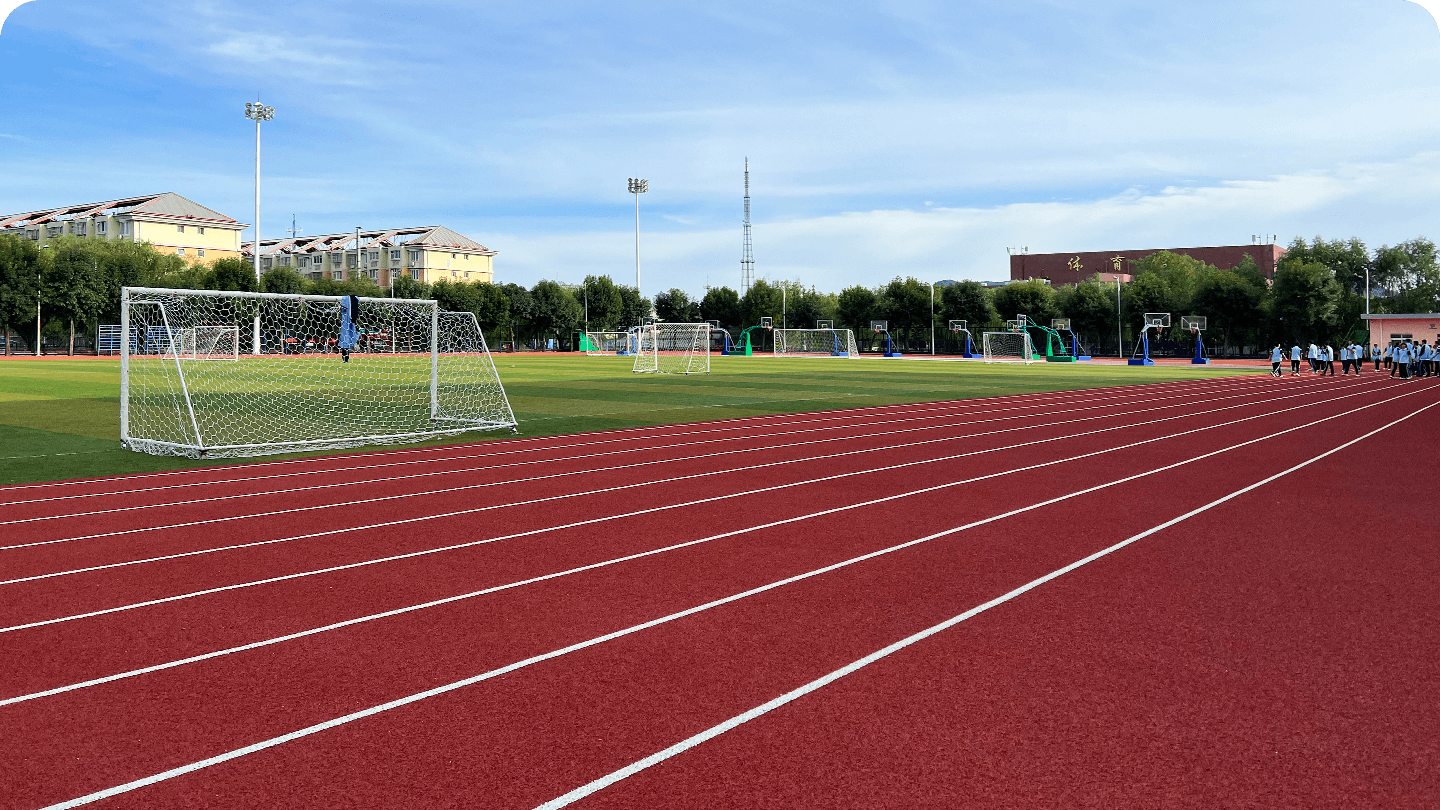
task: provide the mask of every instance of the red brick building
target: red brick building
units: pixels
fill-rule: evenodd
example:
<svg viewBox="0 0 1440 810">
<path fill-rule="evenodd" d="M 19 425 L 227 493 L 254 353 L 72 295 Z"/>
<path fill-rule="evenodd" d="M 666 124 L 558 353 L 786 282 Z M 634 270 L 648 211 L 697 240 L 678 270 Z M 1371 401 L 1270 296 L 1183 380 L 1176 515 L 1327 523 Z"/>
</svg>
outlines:
<svg viewBox="0 0 1440 810">
<path fill-rule="evenodd" d="M 1251 244 L 1247 245 L 1187 248 L 1173 248 L 1040 254 L 1014 254 L 1010 256 L 1010 280 L 1047 279 L 1054 286 L 1075 284 L 1101 272 L 1105 281 L 1113 281 L 1116 270 L 1115 258 L 1120 258 L 1119 272 L 1123 281 L 1132 281 L 1134 263 L 1145 257 L 1163 250 L 1187 256 L 1221 269 L 1233 269 L 1242 263 L 1244 256 L 1248 254 L 1267 277 L 1273 277 L 1278 262 L 1287 250 L 1275 244 Z"/>
</svg>

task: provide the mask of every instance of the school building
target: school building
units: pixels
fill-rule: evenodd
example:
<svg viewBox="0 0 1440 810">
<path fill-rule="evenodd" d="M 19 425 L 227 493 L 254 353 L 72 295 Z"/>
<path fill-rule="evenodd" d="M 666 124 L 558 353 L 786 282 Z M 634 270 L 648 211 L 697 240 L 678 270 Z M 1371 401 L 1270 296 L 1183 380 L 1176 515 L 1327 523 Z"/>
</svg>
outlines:
<svg viewBox="0 0 1440 810">
<path fill-rule="evenodd" d="M 404 274 L 427 284 L 440 280 L 493 282 L 493 258 L 498 252 L 443 226 L 422 226 L 264 240 L 260 241 L 261 272 L 277 267 L 289 267 L 314 281 L 324 278 L 347 279 L 357 272 L 386 288 Z M 244 243 L 243 254 L 248 260 L 253 254 L 253 243 Z"/>
<path fill-rule="evenodd" d="M 1361 315 L 1369 323 L 1370 343 L 1382 347 L 1406 340 L 1420 341 L 1425 340 L 1433 346 L 1440 342 L 1440 312 L 1426 314 L 1373 314 Z"/>
<path fill-rule="evenodd" d="M 1089 279 L 1099 272 L 1103 281 L 1115 282 L 1117 274 L 1121 282 L 1133 281 L 1133 264 L 1148 256 L 1163 251 L 1184 255 L 1221 269 L 1233 269 L 1241 264 L 1247 254 L 1268 278 L 1273 278 L 1278 262 L 1287 250 L 1276 243 L 1226 246 L 1095 251 L 1041 254 L 1015 253 L 1010 256 L 1010 277 L 1012 281 L 1043 279 L 1055 286 L 1076 284 Z"/>
<path fill-rule="evenodd" d="M 241 233 L 248 225 L 174 193 L 165 193 L 53 208 L 0 216 L 0 233 L 8 233 L 44 245 L 54 239 L 66 236 L 150 243 L 155 250 L 208 264 L 216 259 L 241 256 Z"/>
</svg>

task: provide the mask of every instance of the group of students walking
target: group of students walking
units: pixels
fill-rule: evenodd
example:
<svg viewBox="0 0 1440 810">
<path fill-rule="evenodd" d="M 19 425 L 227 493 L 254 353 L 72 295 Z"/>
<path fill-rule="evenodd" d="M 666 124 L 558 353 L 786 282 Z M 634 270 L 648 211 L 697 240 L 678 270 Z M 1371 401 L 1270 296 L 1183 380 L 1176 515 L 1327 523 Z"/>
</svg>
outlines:
<svg viewBox="0 0 1440 810">
<path fill-rule="evenodd" d="M 1349 375 L 1352 369 L 1359 376 L 1367 359 L 1373 363 L 1375 370 L 1388 369 L 1392 378 L 1410 379 L 1421 377 L 1440 376 L 1440 339 L 1434 347 L 1425 340 L 1420 341 L 1406 340 L 1382 348 L 1376 343 L 1368 349 L 1353 342 L 1341 348 L 1338 358 L 1343 368 L 1343 375 Z M 1335 376 L 1336 351 L 1333 346 L 1319 346 L 1312 343 L 1307 351 L 1295 344 L 1289 351 L 1292 376 L 1299 374 L 1303 354 L 1313 374 Z M 1271 354 L 1272 376 L 1280 378 L 1286 353 L 1278 342 Z"/>
</svg>

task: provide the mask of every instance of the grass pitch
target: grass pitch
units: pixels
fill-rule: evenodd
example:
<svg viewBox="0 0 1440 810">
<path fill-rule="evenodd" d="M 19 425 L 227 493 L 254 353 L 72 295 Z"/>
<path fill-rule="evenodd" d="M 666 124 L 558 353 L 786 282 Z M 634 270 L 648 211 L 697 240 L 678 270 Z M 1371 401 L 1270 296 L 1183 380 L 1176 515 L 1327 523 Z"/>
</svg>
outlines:
<svg viewBox="0 0 1440 810">
<path fill-rule="evenodd" d="M 976 361 L 889 360 L 868 358 L 857 360 L 714 356 L 708 376 L 633 375 L 631 358 L 610 356 L 501 354 L 494 357 L 523 435 L 534 436 L 771 414 L 1111 386 L 1254 373 L 1246 370 L 1183 366 L 1139 367 L 1079 364 L 989 365 Z M 236 463 L 232 460 L 202 461 L 137 454 L 119 447 L 119 360 L 110 358 L 0 357 L 0 485 Z M 509 433 L 469 433 L 443 441 L 448 443 L 507 438 Z"/>
</svg>

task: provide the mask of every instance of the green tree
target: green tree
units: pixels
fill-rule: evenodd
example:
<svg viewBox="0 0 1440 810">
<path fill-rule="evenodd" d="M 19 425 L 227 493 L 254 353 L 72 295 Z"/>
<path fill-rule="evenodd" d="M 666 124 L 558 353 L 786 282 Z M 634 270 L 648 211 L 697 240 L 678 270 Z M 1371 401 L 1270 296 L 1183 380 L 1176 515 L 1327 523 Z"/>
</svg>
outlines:
<svg viewBox="0 0 1440 810">
<path fill-rule="evenodd" d="M 402 275 L 393 279 L 392 290 L 392 295 L 397 298 L 414 300 L 419 299 L 432 299 L 431 286 L 408 275 Z"/>
<path fill-rule="evenodd" d="M 743 313 L 740 297 L 735 290 L 723 286 L 708 290 L 700 303 L 701 317 L 706 320 L 718 320 L 722 328 L 731 331 L 732 335 L 742 327 Z"/>
<path fill-rule="evenodd" d="M 677 287 L 655 295 L 654 304 L 656 316 L 662 322 L 682 323 L 690 321 L 692 311 L 691 302 L 687 293 Z"/>
<path fill-rule="evenodd" d="M 992 291 L 993 305 L 1003 320 L 1011 320 L 1023 313 L 1033 322 L 1048 325 L 1051 319 L 1058 316 L 1054 290 L 1049 284 L 1037 279 L 1011 283 Z"/>
<path fill-rule="evenodd" d="M 771 317 L 776 327 L 780 328 L 782 321 L 782 296 L 780 288 L 760 278 L 754 282 L 741 300 L 741 305 L 744 312 L 745 327 L 759 324 L 762 317 Z"/>
<path fill-rule="evenodd" d="M 1235 271 L 1218 270 L 1204 274 L 1193 304 L 1193 314 L 1206 315 L 1211 338 L 1219 336 L 1221 345 L 1242 346 L 1251 341 L 1258 341 L 1264 315 L 1265 289 L 1257 288 Z"/>
<path fill-rule="evenodd" d="M 945 320 L 965 320 L 973 334 L 977 335 L 988 326 L 1000 320 L 991 299 L 990 291 L 976 281 L 964 281 L 945 287 L 940 293 L 939 307 Z"/>
<path fill-rule="evenodd" d="M 585 278 L 582 287 L 589 328 L 596 331 L 610 331 L 622 328 L 622 313 L 624 309 L 624 299 L 619 288 L 609 276 L 591 276 Z"/>
<path fill-rule="evenodd" d="M 243 291 L 256 291 L 253 265 L 248 265 L 238 258 L 222 258 L 212 263 L 208 289 Z M 266 273 L 273 273 L 281 270 L 294 273 L 289 267 L 277 267 Z"/>
<path fill-rule="evenodd" d="M 507 283 L 500 286 L 509 304 L 508 330 L 511 341 L 517 344 L 529 339 L 533 333 L 533 322 L 535 315 L 535 301 L 529 290 L 515 283 Z"/>
<path fill-rule="evenodd" d="M 502 335 L 509 329 L 511 308 L 510 301 L 503 288 L 492 283 L 478 281 L 473 283 L 473 309 L 482 332 L 488 335 Z"/>
<path fill-rule="evenodd" d="M 1372 268 L 1372 260 L 1366 245 L 1358 238 L 1326 241 L 1317 235 L 1310 244 L 1298 237 L 1292 241 L 1285 256 L 1281 260 L 1281 264 L 1323 264 L 1331 270 L 1344 293 L 1363 295 L 1366 272 Z"/>
<path fill-rule="evenodd" d="M 1172 323 L 1178 328 L 1178 316 L 1191 313 L 1192 302 L 1198 289 L 1201 275 L 1212 268 L 1195 259 L 1167 251 L 1161 251 L 1142 258 L 1135 266 L 1135 280 L 1126 288 L 1125 293 L 1133 307 L 1126 307 L 1135 313 L 1162 312 L 1172 314 Z"/>
<path fill-rule="evenodd" d="M 301 294 L 307 289 L 307 279 L 295 270 L 285 266 L 276 266 L 264 272 L 260 280 L 260 290 L 267 293 L 286 294 Z M 217 268 L 217 285 L 221 276 L 218 266 L 221 262 L 239 261 L 228 259 L 223 259 L 216 262 Z M 243 267 L 242 271 L 247 274 L 254 273 L 251 268 Z M 231 287 L 221 287 L 221 289 L 234 289 Z"/>
<path fill-rule="evenodd" d="M 50 261 L 43 266 L 42 292 L 44 315 L 50 319 L 56 319 L 69 324 L 69 354 L 74 354 L 75 326 L 78 320 L 82 325 L 94 322 L 104 308 L 106 301 L 106 278 L 99 266 L 99 257 L 95 251 L 86 249 L 90 246 L 71 242 L 54 251 Z"/>
<path fill-rule="evenodd" d="M 903 279 L 897 277 L 879 291 L 876 307 L 888 324 L 888 328 L 893 338 L 898 339 L 902 345 L 909 346 L 928 341 L 931 318 L 930 286 L 911 277 Z"/>
<path fill-rule="evenodd" d="M 383 292 L 377 283 L 362 275 L 347 280 L 329 279 L 324 278 L 307 282 L 307 293 L 317 295 L 336 296 L 355 295 L 361 297 L 383 297 Z"/>
<path fill-rule="evenodd" d="M 34 242 L 8 234 L 0 234 L 0 326 L 4 326 L 6 338 L 6 354 L 13 354 L 13 342 L 10 330 L 21 325 L 34 322 L 40 286 L 41 264 L 38 247 Z"/>
<path fill-rule="evenodd" d="M 1373 283 L 1384 287 L 1391 294 L 1374 309 L 1394 313 L 1434 312 L 1440 304 L 1440 270 L 1437 265 L 1435 245 L 1427 239 L 1418 238 L 1400 243 L 1393 247 L 1383 246 L 1375 252 Z"/>
<path fill-rule="evenodd" d="M 653 312 L 653 305 L 650 300 L 641 296 L 638 288 L 620 285 L 615 285 L 621 297 L 621 307 L 614 328 L 618 330 L 625 330 L 641 324 L 643 320 L 651 316 Z"/>
<path fill-rule="evenodd" d="M 837 304 L 837 319 L 842 327 L 854 330 L 858 341 L 868 343 L 872 338 L 868 323 L 874 318 L 877 301 L 876 292 L 862 286 L 857 285 L 845 289 L 839 294 Z"/>
<path fill-rule="evenodd" d="M 1118 317 L 1115 286 L 1093 278 L 1079 283 L 1057 302 L 1061 316 L 1071 320 L 1072 330 L 1084 339 L 1100 344 L 1106 344 L 1109 338 L 1117 335 Z"/>
<path fill-rule="evenodd" d="M 1276 272 L 1272 293 L 1274 314 L 1278 331 L 1288 340 L 1300 343 L 1323 340 L 1329 337 L 1335 325 L 1336 307 L 1341 291 L 1330 268 L 1322 264 L 1285 263 Z"/>
<path fill-rule="evenodd" d="M 838 307 L 836 296 L 832 294 L 819 293 L 813 286 L 808 289 L 797 283 L 786 283 L 786 317 L 790 328 L 815 328 L 819 320 L 835 320 Z"/>
<path fill-rule="evenodd" d="M 570 336 L 582 319 L 583 313 L 582 307 L 569 290 L 554 281 L 542 280 L 530 291 L 534 301 L 534 315 L 532 319 L 532 326 L 541 339 L 556 338 L 562 347 L 569 342 Z"/>
</svg>

